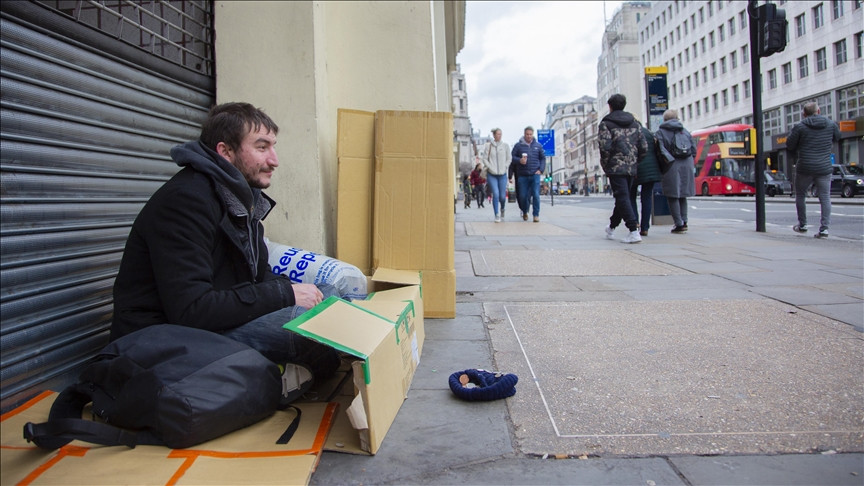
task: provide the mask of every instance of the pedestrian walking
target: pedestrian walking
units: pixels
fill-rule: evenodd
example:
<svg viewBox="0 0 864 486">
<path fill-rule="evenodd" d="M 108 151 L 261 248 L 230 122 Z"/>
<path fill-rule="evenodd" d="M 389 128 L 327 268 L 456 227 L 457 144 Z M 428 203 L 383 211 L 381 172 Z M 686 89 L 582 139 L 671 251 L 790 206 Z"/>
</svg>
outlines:
<svg viewBox="0 0 864 486">
<path fill-rule="evenodd" d="M 640 125 L 631 113 L 623 111 L 626 105 L 626 97 L 621 94 L 613 94 L 608 101 L 610 113 L 601 120 L 598 131 L 598 141 L 600 153 L 601 165 L 609 180 L 609 185 L 615 200 L 614 208 L 609 224 L 605 230 L 607 239 L 614 239 L 614 231 L 622 221 L 630 232 L 621 242 L 628 243 L 638 243 L 642 241 L 638 228 L 638 221 L 630 201 L 631 188 L 637 174 L 637 162 L 644 157 L 647 151 L 647 144 Z"/>
<path fill-rule="evenodd" d="M 524 129 L 523 136 L 514 146 L 511 152 L 511 161 L 516 164 L 517 190 L 517 197 L 520 201 L 523 220 L 528 221 L 529 198 L 533 209 L 533 222 L 540 222 L 540 200 L 539 196 L 541 175 L 545 172 L 546 161 L 544 149 L 534 137 L 534 128 L 529 126 Z"/>
<path fill-rule="evenodd" d="M 695 196 L 695 169 L 693 156 L 696 152 L 695 142 L 690 134 L 684 127 L 679 119 L 677 110 L 669 109 L 664 112 L 663 117 L 664 121 L 655 134 L 656 142 L 658 146 L 658 163 L 666 164 L 668 168 L 662 177 L 661 186 L 670 208 L 670 212 L 675 225 L 670 232 L 674 234 L 684 234 L 688 229 L 688 211 L 686 198 Z"/>
<path fill-rule="evenodd" d="M 470 208 L 471 202 L 473 198 L 473 192 L 471 183 L 469 175 L 464 175 L 462 182 L 463 196 L 464 204 L 464 208 Z"/>
<path fill-rule="evenodd" d="M 809 186 L 814 183 L 820 203 L 821 213 L 819 232 L 814 237 L 821 238 L 828 238 L 831 213 L 830 186 L 832 171 L 831 156 L 833 144 L 840 139 L 839 129 L 836 123 L 821 115 L 818 106 L 814 101 L 803 105 L 803 120 L 792 128 L 786 143 L 787 149 L 798 157 L 795 167 L 795 193 L 798 224 L 792 227 L 795 232 L 804 233 L 808 231 L 805 196 Z"/>
<path fill-rule="evenodd" d="M 653 210 L 653 192 L 656 183 L 662 180 L 662 176 L 657 161 L 655 152 L 656 148 L 656 141 L 652 133 L 644 125 L 641 129 L 647 144 L 647 150 L 645 154 L 639 161 L 637 165 L 637 174 L 635 182 L 631 187 L 630 196 L 630 202 L 637 220 L 639 220 L 639 212 L 637 206 L 637 191 L 640 195 L 642 213 L 639 228 L 639 232 L 640 236 L 647 236 L 650 225 L 650 221 Z"/>
<path fill-rule="evenodd" d="M 478 208 L 484 208 L 485 190 L 486 179 L 482 175 L 482 164 L 477 163 L 474 170 L 470 173 L 472 188 L 473 186 L 474 195 L 478 204 Z"/>
<path fill-rule="evenodd" d="M 483 161 L 482 161 L 487 170 L 487 187 L 491 189 L 492 195 L 492 205 L 494 213 L 494 221 L 499 222 L 503 221 L 504 217 L 508 179 L 508 172 L 511 161 L 510 150 L 509 145 L 501 140 L 502 136 L 502 132 L 500 128 L 495 128 L 492 130 L 493 140 L 487 144 Z"/>
</svg>

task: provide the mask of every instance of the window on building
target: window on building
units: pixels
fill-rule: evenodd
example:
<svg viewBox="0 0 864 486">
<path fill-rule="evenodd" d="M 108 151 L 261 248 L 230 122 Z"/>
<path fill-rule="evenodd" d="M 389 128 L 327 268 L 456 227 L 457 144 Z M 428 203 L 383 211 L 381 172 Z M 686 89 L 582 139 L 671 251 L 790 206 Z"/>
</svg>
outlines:
<svg viewBox="0 0 864 486">
<path fill-rule="evenodd" d="M 667 38 L 665 35 L 662 40 L 663 50 L 668 50 L 668 47 Z"/>
<path fill-rule="evenodd" d="M 825 47 L 814 52 L 816 63 L 816 71 L 819 72 L 825 71 L 827 68 L 827 56 Z"/>
<path fill-rule="evenodd" d="M 462 79 L 458 79 L 458 90 L 461 91 L 463 90 L 463 81 Z"/>
<path fill-rule="evenodd" d="M 682 61 L 682 56 L 680 52 L 677 56 L 677 59 L 679 68 L 683 66 Z"/>
<path fill-rule="evenodd" d="M 679 25 L 677 28 L 676 26 L 676 33 L 677 39 L 675 40 L 680 40 L 681 34 L 681 29 Z M 685 35 L 686 33 L 686 21 L 685 23 Z"/>
<path fill-rule="evenodd" d="M 731 67 L 733 69 L 737 68 L 738 63 L 737 62 L 737 53 L 734 51 L 730 53 L 730 57 Z"/>
<path fill-rule="evenodd" d="M 728 28 L 730 37 L 731 36 L 735 35 L 736 31 L 735 26 L 735 22 L 734 18 L 730 18 L 728 22 Z"/>
<path fill-rule="evenodd" d="M 692 88 L 691 83 L 691 77 L 688 75 L 686 78 L 686 83 L 688 93 Z"/>
<path fill-rule="evenodd" d="M 691 47 L 692 49 L 693 57 L 695 60 L 698 56 L 697 51 L 697 44 L 694 42 Z"/>
<path fill-rule="evenodd" d="M 795 17 L 796 37 L 800 37 L 806 34 L 806 23 L 805 14 L 802 13 L 801 15 Z"/>
<path fill-rule="evenodd" d="M 864 0 L 853 0 L 853 9 L 856 10 L 860 9 L 863 5 L 864 7 Z"/>
<path fill-rule="evenodd" d="M 709 43 L 711 48 L 714 48 L 715 46 L 715 35 L 713 31 L 712 30 L 709 34 Z"/>
<path fill-rule="evenodd" d="M 844 14 L 843 1 L 839 0 L 832 0 L 832 5 L 833 19 L 836 20 L 843 16 Z"/>
<path fill-rule="evenodd" d="M 464 111 L 464 99 L 459 99 L 459 108 L 460 112 Z"/>
<path fill-rule="evenodd" d="M 743 83 L 744 97 L 746 98 L 750 98 L 751 96 L 751 92 L 750 81 L 746 79 Z"/>
<path fill-rule="evenodd" d="M 679 81 L 679 94 L 680 92 L 683 96 L 684 90 L 684 81 L 683 79 Z"/>
<path fill-rule="evenodd" d="M 713 2 L 712 0 L 708 0 L 707 4 L 708 10 L 708 16 L 709 18 L 713 16 Z"/>
<path fill-rule="evenodd" d="M 797 59 L 798 65 L 799 75 L 799 79 L 805 78 L 809 75 L 808 56 L 806 55 Z"/>
<path fill-rule="evenodd" d="M 814 29 L 818 29 L 824 25 L 823 8 L 823 4 L 821 3 L 816 6 L 812 8 L 813 19 L 814 25 Z"/>
<path fill-rule="evenodd" d="M 746 29 L 747 25 L 747 14 L 745 10 L 741 10 L 738 15 L 739 19 L 739 25 L 741 30 L 743 31 Z"/>
<path fill-rule="evenodd" d="M 693 73 L 693 76 L 695 87 L 699 87 L 699 78 L 698 71 Z"/>
<path fill-rule="evenodd" d="M 782 117 L 780 107 L 775 109 L 763 112 L 763 133 L 768 136 L 782 133 Z"/>
<path fill-rule="evenodd" d="M 747 44 L 740 48 L 741 52 L 742 63 L 745 64 L 749 62 L 749 47 Z"/>
<path fill-rule="evenodd" d="M 777 86 L 777 74 L 776 69 L 772 69 L 768 71 L 768 81 L 769 89 L 775 89 Z"/>
<path fill-rule="evenodd" d="M 673 97 L 677 97 L 677 84 L 673 83 L 672 88 L 673 93 Z"/>
<path fill-rule="evenodd" d="M 712 79 L 715 79 L 717 77 L 716 62 L 712 62 L 710 66 L 711 68 L 711 75 Z"/>
<path fill-rule="evenodd" d="M 725 74 L 727 71 L 727 65 L 726 58 L 725 56 L 720 59 L 721 74 Z"/>
<path fill-rule="evenodd" d="M 701 109 L 700 102 L 697 100 L 695 104 L 696 108 L 696 114 L 697 116 L 701 116 Z"/>
<path fill-rule="evenodd" d="M 705 18 L 704 13 L 704 7 L 700 7 L 698 11 L 699 17 L 699 21 L 700 25 L 704 23 Z"/>
<path fill-rule="evenodd" d="M 825 116 L 829 118 L 833 118 L 833 105 L 832 101 L 833 93 L 828 93 L 817 97 L 813 99 L 817 104 L 820 108 L 820 113 Z"/>
<path fill-rule="evenodd" d="M 791 62 L 786 62 L 788 63 L 783 64 L 782 69 L 784 81 L 783 80 L 784 84 L 790 84 L 792 81 L 792 69 Z"/>
<path fill-rule="evenodd" d="M 702 77 L 703 83 L 707 83 L 708 82 L 707 67 L 703 67 L 702 70 Z"/>
<path fill-rule="evenodd" d="M 725 41 L 725 30 L 723 25 L 720 25 L 718 28 L 718 34 L 719 40 L 721 43 Z"/>
<path fill-rule="evenodd" d="M 722 10 L 723 6 L 723 4 L 722 0 L 718 0 L 717 3 L 717 9 L 718 11 Z"/>
<path fill-rule="evenodd" d="M 787 105 L 783 107 L 785 115 L 786 126 L 791 129 L 795 124 L 801 121 L 801 116 L 803 108 L 803 102 L 798 102 Z"/>
<path fill-rule="evenodd" d="M 736 103 L 740 101 L 739 88 L 737 84 L 732 86 L 732 94 L 733 102 L 735 102 Z"/>
<path fill-rule="evenodd" d="M 690 18 L 690 24 L 691 30 L 695 31 L 695 14 L 692 14 Z"/>
<path fill-rule="evenodd" d="M 705 97 L 703 100 L 703 107 L 706 114 L 709 112 L 709 104 L 708 97 Z"/>
<path fill-rule="evenodd" d="M 721 93 L 722 101 L 724 107 L 727 106 L 729 101 L 728 96 L 728 89 L 724 89 Z"/>
<path fill-rule="evenodd" d="M 685 62 L 688 63 L 690 62 L 690 56 L 689 47 L 684 49 L 686 50 L 684 51 L 685 55 Z"/>
<path fill-rule="evenodd" d="M 864 83 L 863 83 L 837 91 L 838 108 L 838 112 L 837 116 L 841 119 L 853 119 L 864 116 Z"/>
<path fill-rule="evenodd" d="M 675 58 L 673 58 L 675 57 L 671 58 L 671 63 L 673 72 L 675 69 Z"/>
<path fill-rule="evenodd" d="M 843 64 L 847 62 L 847 54 L 846 41 L 847 40 L 843 39 L 834 43 L 835 65 L 839 65 Z"/>
<path fill-rule="evenodd" d="M 715 111 L 719 109 L 718 100 L 718 94 L 716 93 L 715 92 L 712 96 L 712 102 L 713 110 Z"/>
<path fill-rule="evenodd" d="M 856 59 L 860 59 L 860 58 L 864 57 L 864 32 L 859 32 L 855 34 L 855 51 Z"/>
<path fill-rule="evenodd" d="M 701 52 L 704 54 L 706 51 L 706 41 L 705 37 L 702 37 L 700 40 L 700 44 Z"/>
<path fill-rule="evenodd" d="M 692 104 L 689 104 L 687 108 L 688 112 L 688 118 L 692 118 L 693 117 Z"/>
</svg>

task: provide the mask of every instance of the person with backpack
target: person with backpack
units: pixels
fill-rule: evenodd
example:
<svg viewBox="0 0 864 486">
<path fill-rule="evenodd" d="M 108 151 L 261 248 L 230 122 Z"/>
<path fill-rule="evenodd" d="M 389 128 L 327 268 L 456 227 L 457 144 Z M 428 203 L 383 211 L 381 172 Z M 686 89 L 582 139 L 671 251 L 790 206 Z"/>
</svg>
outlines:
<svg viewBox="0 0 864 486">
<path fill-rule="evenodd" d="M 288 402 L 305 392 L 312 383 L 334 373 L 340 364 L 339 354 L 329 347 L 284 329 L 283 325 L 329 296 L 338 294 L 334 288 L 298 283 L 270 271 L 262 221 L 276 203 L 261 190 L 269 188 L 272 174 L 280 165 L 275 149 L 278 126 L 267 114 L 249 103 L 226 103 L 213 107 L 203 124 L 199 139 L 172 147 L 171 156 L 181 169 L 151 196 L 135 220 L 128 237 L 113 289 L 114 312 L 110 335 L 112 341 L 149 326 L 167 324 L 192 327 L 217 333 L 251 347 L 283 369 L 283 398 Z"/>
<path fill-rule="evenodd" d="M 677 110 L 669 109 L 664 112 L 663 117 L 664 121 L 655 134 L 657 145 L 657 156 L 661 171 L 665 171 L 662 178 L 661 184 L 663 192 L 667 199 L 674 224 L 671 234 L 684 234 L 688 229 L 687 197 L 695 196 L 695 177 L 694 158 L 697 149 L 694 140 L 679 119 Z"/>
<path fill-rule="evenodd" d="M 621 241 L 625 243 L 638 243 L 642 241 L 638 228 L 638 222 L 630 202 L 631 187 L 637 174 L 637 162 L 644 157 L 647 151 L 647 144 L 639 123 L 631 113 L 623 111 L 626 105 L 626 97 L 621 94 L 613 94 L 608 101 L 610 113 L 601 120 L 598 131 L 598 141 L 600 153 L 601 166 L 608 177 L 615 203 L 609 225 L 605 229 L 607 239 L 614 239 L 614 231 L 623 220 L 630 233 Z"/>
</svg>

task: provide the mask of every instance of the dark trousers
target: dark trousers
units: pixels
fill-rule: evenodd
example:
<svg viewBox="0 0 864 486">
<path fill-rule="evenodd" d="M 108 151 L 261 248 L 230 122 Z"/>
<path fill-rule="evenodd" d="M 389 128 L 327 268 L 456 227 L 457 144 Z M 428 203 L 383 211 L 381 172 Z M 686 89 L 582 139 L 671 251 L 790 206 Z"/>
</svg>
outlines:
<svg viewBox="0 0 864 486">
<path fill-rule="evenodd" d="M 638 189 L 641 188 L 640 198 L 642 211 L 640 225 L 641 231 L 648 231 L 653 208 L 653 191 L 655 182 L 651 182 L 640 184 L 634 182 L 631 187 L 630 194 L 630 202 L 636 219 L 639 220 L 639 213 L 636 200 Z"/>
<path fill-rule="evenodd" d="M 631 185 L 633 184 L 633 177 L 625 175 L 609 175 L 609 183 L 615 203 L 612 215 L 610 218 L 610 228 L 614 229 L 623 221 L 630 232 L 638 230 L 638 221 L 633 210 L 630 200 Z"/>
</svg>

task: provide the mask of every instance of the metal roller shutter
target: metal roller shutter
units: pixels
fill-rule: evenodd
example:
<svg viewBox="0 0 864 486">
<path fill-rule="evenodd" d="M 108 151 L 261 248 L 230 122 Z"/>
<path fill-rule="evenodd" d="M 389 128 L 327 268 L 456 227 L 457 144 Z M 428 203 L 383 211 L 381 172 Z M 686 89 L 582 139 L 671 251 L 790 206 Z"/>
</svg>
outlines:
<svg viewBox="0 0 864 486">
<path fill-rule="evenodd" d="M 212 3 L 207 1 L 119 2 L 42 2 L 2 2 L 0 9 L 0 255 L 0 409 L 7 410 L 40 390 L 55 388 L 75 377 L 82 364 L 107 342 L 112 315 L 112 287 L 129 229 L 137 214 L 152 193 L 178 169 L 168 154 L 173 145 L 197 138 L 201 124 L 214 100 L 212 55 L 208 52 L 196 60 L 185 47 L 189 26 L 207 30 L 192 40 L 209 42 L 212 37 Z M 110 32 L 123 22 L 134 26 L 119 32 Z"/>
</svg>

